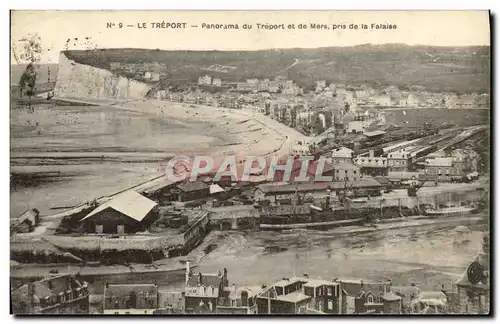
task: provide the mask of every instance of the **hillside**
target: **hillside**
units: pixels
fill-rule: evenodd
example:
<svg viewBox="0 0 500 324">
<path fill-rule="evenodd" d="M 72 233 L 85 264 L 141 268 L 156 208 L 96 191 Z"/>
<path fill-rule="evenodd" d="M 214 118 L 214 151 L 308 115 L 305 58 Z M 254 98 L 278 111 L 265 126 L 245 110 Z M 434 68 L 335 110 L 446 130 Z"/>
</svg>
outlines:
<svg viewBox="0 0 500 324">
<path fill-rule="evenodd" d="M 157 62 L 167 64 L 168 80 L 186 80 L 195 81 L 198 77 L 207 73 L 214 76 L 220 76 L 227 81 L 240 81 L 249 78 L 273 78 L 278 75 L 286 76 L 294 80 L 303 87 L 311 87 L 314 81 L 323 79 L 328 81 L 355 84 L 365 83 L 376 86 L 385 86 L 394 85 L 404 88 L 414 85 L 424 86 L 429 91 L 483 92 L 490 93 L 490 48 L 486 46 L 474 47 L 446 47 L 412 46 L 399 44 L 373 45 L 368 44 L 351 47 L 334 47 L 311 49 L 278 49 L 254 51 L 171 51 L 140 49 L 101 49 L 86 51 L 65 51 L 66 57 L 80 63 L 108 69 L 111 62 L 137 63 Z M 229 67 L 218 72 L 205 70 L 216 64 Z"/>
</svg>

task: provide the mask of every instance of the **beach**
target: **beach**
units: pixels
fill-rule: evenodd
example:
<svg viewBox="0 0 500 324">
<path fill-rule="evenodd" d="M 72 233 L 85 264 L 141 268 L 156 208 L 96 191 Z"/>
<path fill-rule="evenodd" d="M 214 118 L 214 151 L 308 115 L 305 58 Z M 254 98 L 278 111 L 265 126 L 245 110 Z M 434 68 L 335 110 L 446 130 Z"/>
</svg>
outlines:
<svg viewBox="0 0 500 324">
<path fill-rule="evenodd" d="M 11 217 L 16 217 L 29 208 L 38 208 L 42 216 L 52 214 L 64 207 L 76 206 L 98 197 L 112 194 L 164 174 L 167 162 L 174 155 L 207 155 L 215 157 L 230 155 L 268 155 L 273 154 L 288 155 L 290 141 L 304 139 L 303 135 L 267 117 L 250 111 L 190 105 L 154 100 L 141 100 L 121 103 L 110 102 L 105 106 L 74 106 L 40 105 L 32 113 L 20 108 L 12 108 L 11 113 Z"/>
</svg>

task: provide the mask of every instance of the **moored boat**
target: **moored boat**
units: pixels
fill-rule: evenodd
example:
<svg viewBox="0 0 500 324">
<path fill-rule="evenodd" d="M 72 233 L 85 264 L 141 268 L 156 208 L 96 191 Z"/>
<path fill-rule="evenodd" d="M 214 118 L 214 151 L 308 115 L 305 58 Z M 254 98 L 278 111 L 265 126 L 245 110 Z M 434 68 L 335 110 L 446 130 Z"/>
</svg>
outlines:
<svg viewBox="0 0 500 324">
<path fill-rule="evenodd" d="M 457 207 L 449 207 L 438 209 L 428 209 L 424 211 L 424 214 L 433 218 L 438 217 L 460 216 L 462 216 L 474 213 L 477 209 L 477 207 L 473 206 L 461 206 Z"/>
</svg>

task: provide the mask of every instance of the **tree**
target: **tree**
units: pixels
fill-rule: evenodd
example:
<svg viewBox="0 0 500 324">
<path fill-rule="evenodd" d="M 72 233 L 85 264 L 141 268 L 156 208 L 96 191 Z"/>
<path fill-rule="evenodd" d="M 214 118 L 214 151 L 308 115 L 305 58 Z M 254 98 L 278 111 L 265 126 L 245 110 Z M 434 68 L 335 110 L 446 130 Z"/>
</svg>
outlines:
<svg viewBox="0 0 500 324">
<path fill-rule="evenodd" d="M 24 93 L 29 97 L 33 96 L 35 94 L 36 72 L 35 66 L 33 63 L 29 63 L 21 76 L 19 83 L 20 96 L 23 97 Z"/>
</svg>

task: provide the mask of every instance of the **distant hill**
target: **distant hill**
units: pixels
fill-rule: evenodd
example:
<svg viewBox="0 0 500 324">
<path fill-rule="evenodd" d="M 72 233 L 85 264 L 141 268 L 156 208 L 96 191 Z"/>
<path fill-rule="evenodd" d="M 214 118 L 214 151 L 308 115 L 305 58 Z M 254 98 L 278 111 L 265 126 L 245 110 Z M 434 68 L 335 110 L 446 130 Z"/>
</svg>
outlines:
<svg viewBox="0 0 500 324">
<path fill-rule="evenodd" d="M 50 67 L 51 82 L 56 81 L 57 74 L 58 70 L 58 64 L 38 64 L 37 67 L 37 76 L 36 83 L 47 83 L 48 79 L 48 70 Z M 10 85 L 18 85 L 22 74 L 26 68 L 26 64 L 21 65 L 11 65 L 11 78 Z"/>
<path fill-rule="evenodd" d="M 273 78 L 279 75 L 287 76 L 303 87 L 311 88 L 315 80 L 325 80 L 337 83 L 361 84 L 365 83 L 374 86 L 386 86 L 395 85 L 401 88 L 407 88 L 414 85 L 423 86 L 430 91 L 481 92 L 490 93 L 490 50 L 489 46 L 463 47 L 447 47 L 411 46 L 400 44 L 372 45 L 368 44 L 350 47 L 333 47 L 310 49 L 279 49 L 252 51 L 170 51 L 126 48 L 122 49 L 101 49 L 86 51 L 65 51 L 67 57 L 81 63 L 108 69 L 111 62 L 146 63 L 152 61 L 167 64 L 167 77 L 171 80 L 186 80 L 194 81 L 200 76 L 208 73 L 213 76 L 219 76 L 228 81 L 240 81 L 249 78 Z M 210 67 L 217 65 L 231 67 L 217 71 L 206 71 Z"/>
</svg>

